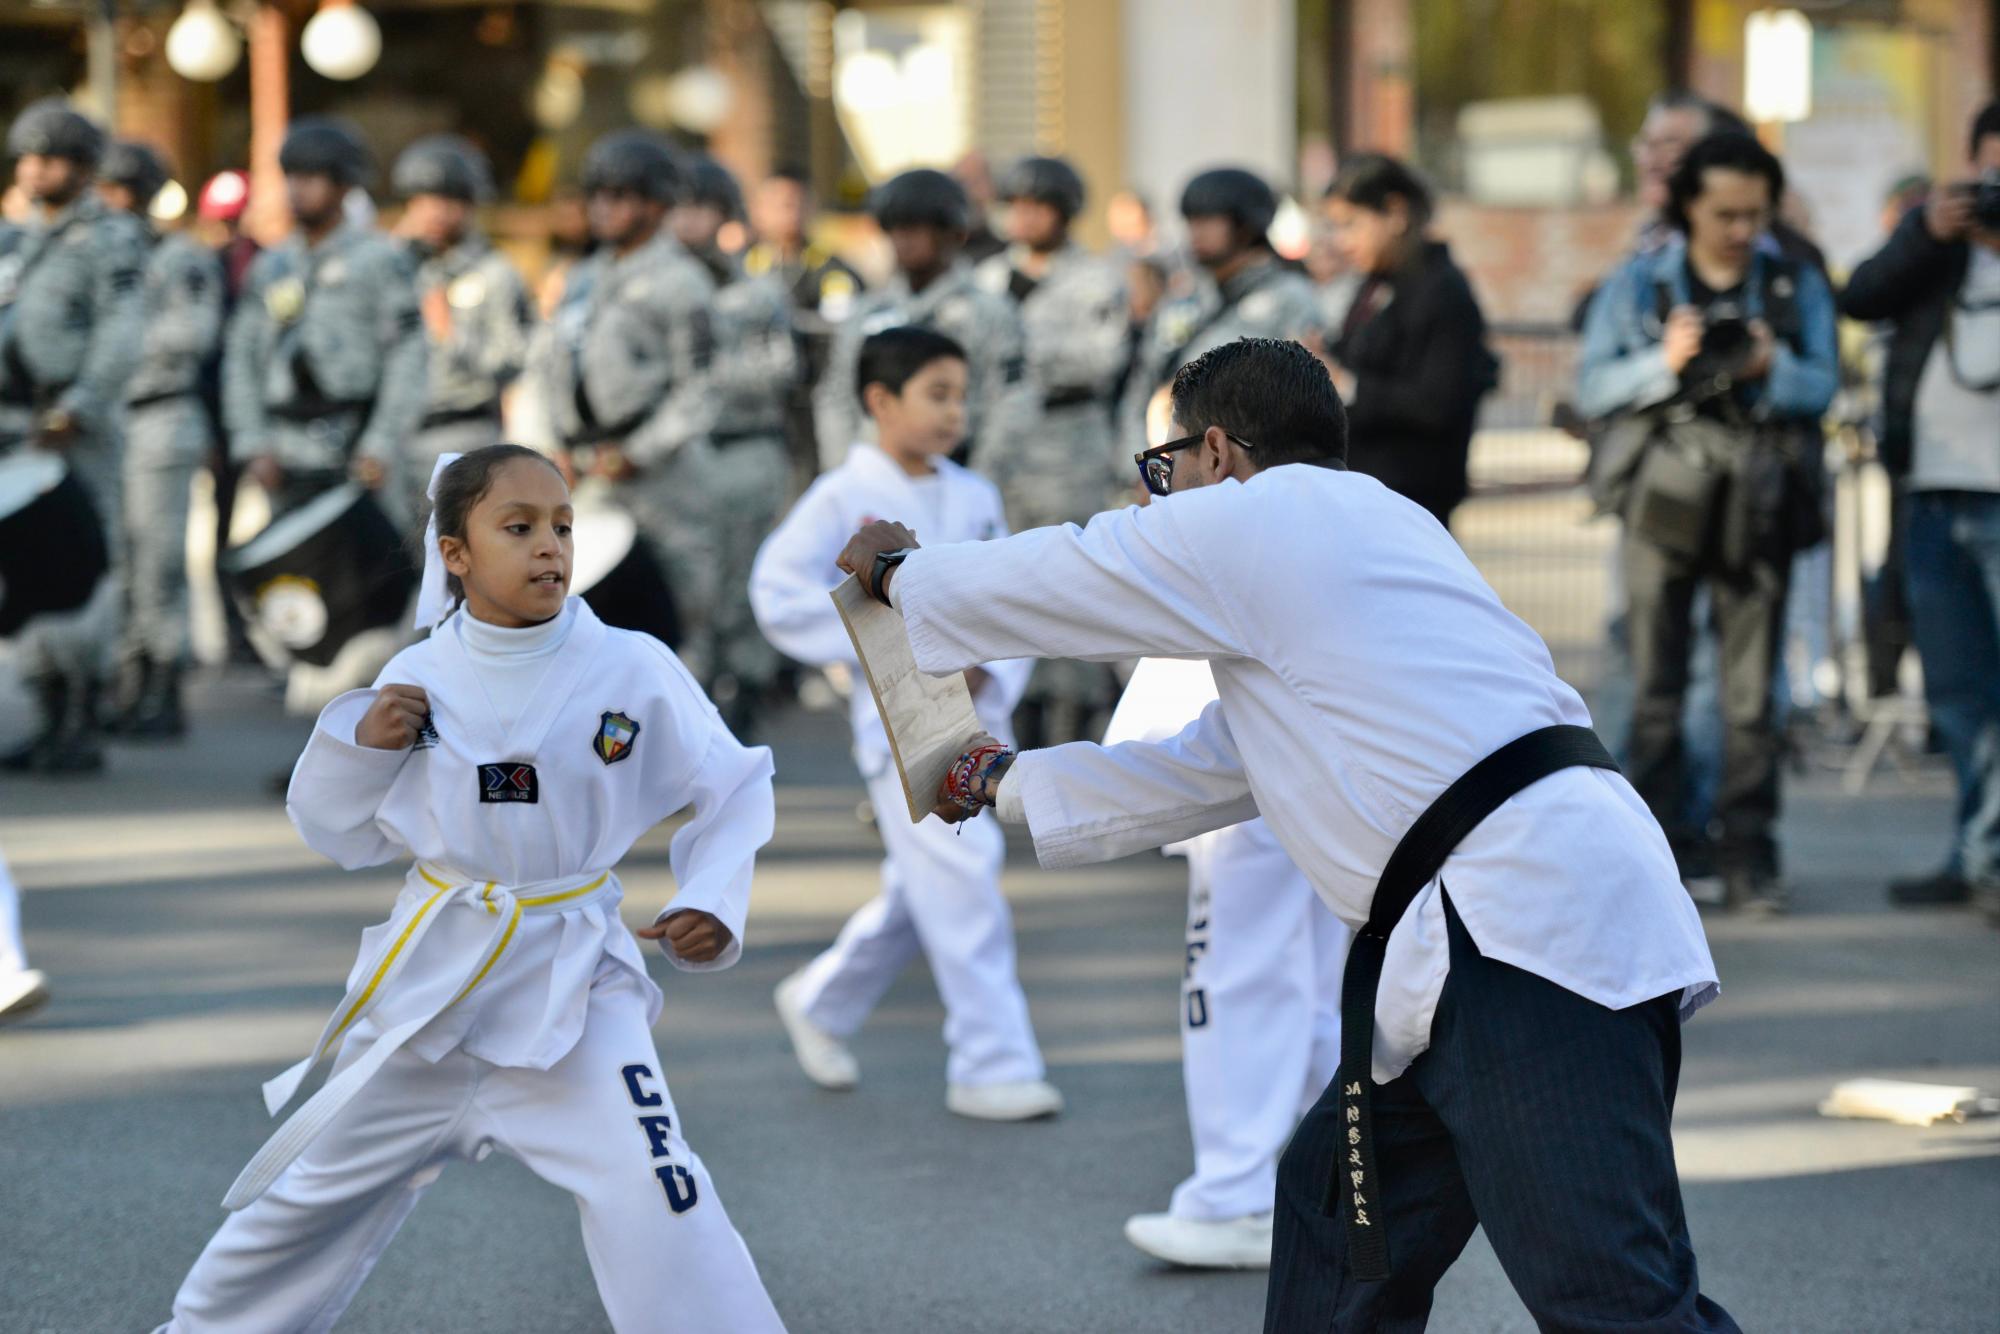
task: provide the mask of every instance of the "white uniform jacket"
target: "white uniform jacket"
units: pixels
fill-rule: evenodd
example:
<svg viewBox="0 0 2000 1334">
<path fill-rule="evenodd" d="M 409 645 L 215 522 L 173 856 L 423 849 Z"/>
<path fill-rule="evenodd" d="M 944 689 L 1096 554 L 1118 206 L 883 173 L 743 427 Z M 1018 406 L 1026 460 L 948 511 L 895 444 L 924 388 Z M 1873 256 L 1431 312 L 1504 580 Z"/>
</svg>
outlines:
<svg viewBox="0 0 2000 1334">
<path fill-rule="evenodd" d="M 813 665 L 844 664 L 859 668 L 850 640 L 828 592 L 847 577 L 834 563 L 846 541 L 861 524 L 876 519 L 894 520 L 916 529 L 920 541 L 973 542 L 1007 535 L 1001 495 L 988 480 L 942 457 L 932 479 L 914 479 L 875 445 L 855 442 L 841 464 L 817 478 L 759 550 L 751 575 L 751 602 L 761 630 L 776 648 L 794 658 Z M 1011 714 L 1025 688 L 1033 665 L 1032 659 L 983 663 L 990 677 L 973 702 L 983 726 L 997 738 L 1011 744 Z M 855 759 L 864 777 L 871 779 L 884 772 L 892 756 L 870 689 L 857 675 L 849 702 Z"/>
<path fill-rule="evenodd" d="M 611 872 L 642 834 L 686 806 L 695 813 L 671 838 L 670 862 L 679 890 L 658 917 L 693 908 L 712 913 L 735 937 L 720 959 L 696 965 L 665 951 L 677 967 L 693 970 L 729 967 L 740 955 L 755 855 L 774 829 L 770 751 L 739 744 L 673 652 L 650 636 L 605 626 L 582 600 L 571 597 L 563 614 L 572 623 L 526 709 L 504 737 L 458 633 L 462 609 L 391 661 L 376 682 L 424 687 L 434 727 L 411 748 L 393 751 L 358 746 L 353 737 L 375 691 L 352 691 L 328 704 L 293 775 L 287 811 L 309 845 L 348 869 L 377 865 L 413 853 L 418 859 L 393 917 L 364 935 L 363 960 L 412 920 L 434 884 L 463 880 L 520 886 Z M 618 918 L 614 875 L 611 895 L 597 894 L 579 908 L 522 917 L 491 971 L 461 1003 L 445 1004 L 432 992 L 456 984 L 494 929 L 486 913 L 456 908 L 442 912 L 373 1012 L 379 1028 L 392 1028 L 405 1016 L 439 1012 L 409 1044 L 432 1061 L 458 1045 L 492 1064 L 546 1068 L 570 1050 L 581 1033 L 592 979 L 605 965 L 627 968 L 650 990 L 653 1017 L 660 1006 L 632 936 Z"/>
<path fill-rule="evenodd" d="M 1094 518 L 1089 525 L 1039 528 L 993 544 L 926 547 L 906 560 L 890 585 L 921 667 L 934 674 L 1020 654 L 1100 660 L 1146 655 L 1209 659 L 1220 699 L 1175 739 L 1102 748 L 1082 742 L 1023 755 L 1001 786 L 1001 815 L 1027 819 L 1044 867 L 1108 860 L 1261 815 L 1327 903 L 1350 928 L 1364 924 L 1380 872 L 1403 834 L 1449 784 L 1498 747 L 1544 725 L 1590 722 L 1581 698 L 1557 676 L 1542 640 L 1504 607 L 1442 526 L 1368 476 L 1298 463 Z M 1660 828 L 1629 784 L 1614 772 L 1571 768 L 1520 792 L 1468 836 L 1393 931 L 1378 995 L 1375 1079 L 1393 1079 L 1423 1050 L 1449 961 L 1439 885 L 1444 885 L 1479 950 L 1614 1009 L 1678 992 L 1685 1017 L 1716 993 L 1716 969 Z"/>
</svg>

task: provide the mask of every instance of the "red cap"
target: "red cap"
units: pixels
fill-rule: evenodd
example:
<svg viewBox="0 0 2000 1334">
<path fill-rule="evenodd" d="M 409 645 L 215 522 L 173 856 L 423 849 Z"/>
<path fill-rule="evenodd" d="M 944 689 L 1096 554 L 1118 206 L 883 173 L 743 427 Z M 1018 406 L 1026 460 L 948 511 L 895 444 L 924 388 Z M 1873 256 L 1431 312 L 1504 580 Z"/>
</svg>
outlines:
<svg viewBox="0 0 2000 1334">
<path fill-rule="evenodd" d="M 203 219 L 213 221 L 230 221 L 239 218 L 246 209 L 249 193 L 249 179 L 245 173 L 235 170 L 226 170 L 215 175 L 202 188 L 198 202 L 198 215 Z"/>
</svg>

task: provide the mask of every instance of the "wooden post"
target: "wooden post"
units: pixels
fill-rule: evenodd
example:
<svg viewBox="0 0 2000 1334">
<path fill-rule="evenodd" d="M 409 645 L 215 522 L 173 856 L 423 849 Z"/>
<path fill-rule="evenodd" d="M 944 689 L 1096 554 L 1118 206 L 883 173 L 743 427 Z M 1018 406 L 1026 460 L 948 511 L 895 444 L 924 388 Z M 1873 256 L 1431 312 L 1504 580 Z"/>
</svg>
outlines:
<svg viewBox="0 0 2000 1334">
<path fill-rule="evenodd" d="M 278 155 L 289 124 L 289 65 L 292 24 L 288 15 L 274 3 L 258 3 L 248 33 L 251 127 L 249 158 L 250 200 L 244 230 L 262 244 L 271 245 L 286 236 L 291 222 Z"/>
</svg>

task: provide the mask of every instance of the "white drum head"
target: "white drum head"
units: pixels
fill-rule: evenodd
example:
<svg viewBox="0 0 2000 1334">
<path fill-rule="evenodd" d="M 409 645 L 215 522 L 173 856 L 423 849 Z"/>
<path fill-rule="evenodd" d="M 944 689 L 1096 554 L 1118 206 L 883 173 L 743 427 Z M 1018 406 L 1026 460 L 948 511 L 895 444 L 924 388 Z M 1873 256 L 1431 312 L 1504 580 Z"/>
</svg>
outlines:
<svg viewBox="0 0 2000 1334">
<path fill-rule="evenodd" d="M 39 449 L 24 448 L 0 458 L 0 520 L 11 518 L 58 485 L 67 471 L 66 464 L 59 456 Z"/>
<path fill-rule="evenodd" d="M 574 546 L 570 592 L 575 595 L 583 594 L 600 582 L 628 556 L 637 538 L 637 523 L 627 511 L 613 506 L 584 505 L 576 509 L 573 521 L 573 540 Z"/>
<path fill-rule="evenodd" d="M 365 489 L 358 483 L 350 482 L 321 495 L 270 523 L 254 538 L 230 551 L 226 558 L 227 567 L 236 570 L 251 569 L 284 555 L 329 526 L 353 505 Z"/>
</svg>

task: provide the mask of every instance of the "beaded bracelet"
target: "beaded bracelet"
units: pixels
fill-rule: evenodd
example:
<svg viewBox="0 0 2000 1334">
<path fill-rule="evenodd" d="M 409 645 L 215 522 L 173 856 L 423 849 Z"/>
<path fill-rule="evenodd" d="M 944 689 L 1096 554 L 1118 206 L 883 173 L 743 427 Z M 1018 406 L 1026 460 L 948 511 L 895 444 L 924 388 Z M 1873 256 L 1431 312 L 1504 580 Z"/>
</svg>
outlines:
<svg viewBox="0 0 2000 1334">
<path fill-rule="evenodd" d="M 945 795 L 968 814 L 975 814 L 985 805 L 975 793 L 975 784 L 984 780 L 1004 757 L 1011 757 L 1014 751 L 1003 745 L 992 743 L 965 752 L 950 766 L 945 781 Z"/>
</svg>

